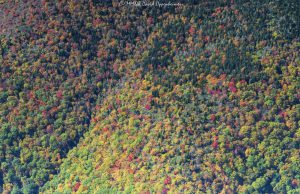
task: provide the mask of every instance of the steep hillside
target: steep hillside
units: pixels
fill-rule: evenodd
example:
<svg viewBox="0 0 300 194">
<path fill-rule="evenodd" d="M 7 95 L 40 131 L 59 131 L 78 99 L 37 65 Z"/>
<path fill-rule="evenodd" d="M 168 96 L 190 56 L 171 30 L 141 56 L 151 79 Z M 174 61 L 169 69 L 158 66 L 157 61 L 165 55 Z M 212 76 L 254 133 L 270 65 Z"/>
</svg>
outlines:
<svg viewBox="0 0 300 194">
<path fill-rule="evenodd" d="M 295 38 L 292 44 L 287 35 L 275 20 L 276 4 L 248 4 L 219 7 L 208 15 L 199 15 L 199 7 L 187 8 L 189 15 L 182 16 L 183 10 L 177 13 L 169 14 L 158 20 L 157 28 L 148 38 L 149 48 L 142 54 L 143 58 L 132 63 L 145 64 L 119 83 L 109 94 L 101 104 L 92 120 L 91 129 L 77 147 L 70 151 L 67 157 L 63 162 L 60 173 L 41 189 L 47 193 L 57 192 L 68 193 L 74 192 L 83 193 L 197 193 L 237 193 L 299 193 L 299 142 L 300 138 L 299 127 L 300 110 L 299 101 L 299 41 Z"/>
<path fill-rule="evenodd" d="M 284 98 L 286 94 L 271 84 L 259 82 L 248 84 L 244 80 L 236 82 L 230 81 L 224 74 L 219 77 L 214 77 L 210 75 L 201 75 L 194 85 L 189 81 L 174 85 L 167 80 L 162 80 L 163 84 L 155 84 L 152 72 L 147 73 L 144 79 L 139 78 L 139 69 L 131 75 L 137 79 L 125 80 L 116 87 L 102 103 L 97 115 L 93 118 L 92 129 L 79 144 L 77 148 L 70 151 L 62 165 L 60 174 L 45 186 L 47 193 L 59 192 L 68 193 L 72 192 L 87 193 L 144 193 L 150 192 L 191 193 L 205 193 L 209 191 L 230 193 L 237 192 L 283 192 L 296 189 L 299 178 L 299 132 L 296 127 L 300 112 L 300 105 L 291 105 L 292 101 L 285 101 L 288 108 L 281 110 L 277 117 L 273 113 L 279 111 L 277 107 L 271 107 L 265 99 L 266 95 L 278 103 L 280 98 Z M 204 80 L 208 83 L 203 87 L 196 87 L 202 85 Z M 172 73 L 176 78 L 174 71 L 168 71 L 164 73 Z M 213 86 L 218 93 L 211 92 Z M 263 89 L 257 92 L 257 85 Z M 269 93 L 274 93 L 273 97 Z"/>
<path fill-rule="evenodd" d="M 259 1 L 250 3 L 246 1 L 203 1 L 199 3 L 192 1 L 182 1 L 182 6 L 156 7 L 122 5 L 117 2 L 75 1 L 10 1 L 0 4 L 0 15 L 7 14 L 1 22 L 0 91 L 0 189 L 5 193 L 181 193 L 298 193 L 300 188 L 300 160 L 299 156 L 300 130 L 300 101 L 299 15 L 297 11 L 300 6 L 297 1 Z"/>
</svg>

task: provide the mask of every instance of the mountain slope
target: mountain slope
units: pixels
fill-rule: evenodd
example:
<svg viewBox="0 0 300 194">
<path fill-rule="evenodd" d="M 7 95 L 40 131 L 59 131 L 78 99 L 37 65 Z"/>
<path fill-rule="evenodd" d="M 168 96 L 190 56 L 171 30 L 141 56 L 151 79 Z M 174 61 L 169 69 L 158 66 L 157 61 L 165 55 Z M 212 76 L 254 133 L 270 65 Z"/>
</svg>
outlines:
<svg viewBox="0 0 300 194">
<path fill-rule="evenodd" d="M 143 59 L 132 61 L 137 64 L 147 64 L 127 75 L 107 96 L 94 117 L 91 127 L 77 147 L 70 151 L 67 157 L 63 162 L 60 173 L 44 186 L 42 190 L 46 193 L 69 193 L 73 192 L 84 193 L 193 193 L 197 192 L 230 193 L 297 193 L 299 189 L 299 120 L 300 116 L 299 97 L 299 41 L 295 38 L 292 44 L 284 33 L 278 36 L 280 28 L 275 24 L 266 27 L 265 23 L 272 23 L 273 17 L 271 12 L 263 21 L 255 17 L 270 4 L 261 4 L 251 19 L 246 17 L 249 13 L 245 7 L 219 7 L 203 20 L 194 20 L 198 9 L 189 9 L 190 17 L 171 14 L 164 17 L 162 26 L 148 36 L 149 47 L 142 55 Z M 173 40 L 176 36 L 177 41 L 182 40 L 178 46 Z M 258 6 L 250 4 L 249 11 Z M 220 24 L 226 19 L 230 23 Z M 230 24 L 235 24 L 235 28 L 230 28 Z M 239 21 L 245 24 L 238 27 Z M 233 38 L 231 33 L 238 33 Z"/>
<path fill-rule="evenodd" d="M 122 6 L 117 2 L 75 1 L 42 1 L 36 4 L 30 1 L 22 4 L 10 1 L 0 6 L 9 14 L 0 24 L 11 27 L 1 31 L 0 86 L 0 158 L 1 162 L 0 181 L 4 193 L 73 193 L 146 193 L 150 192 L 175 193 L 220 193 L 295 193 L 299 192 L 299 140 L 300 100 L 299 17 L 297 11 L 300 5 L 297 1 L 261 1 L 257 2 L 237 1 L 204 2 L 184 1 L 184 6 L 163 8 Z M 29 14 L 20 13 L 20 7 L 31 10 Z M 18 28 L 18 32 L 12 35 L 11 30 Z M 11 17 L 19 17 L 11 23 Z"/>
<path fill-rule="evenodd" d="M 131 77 L 137 78 L 122 81 L 101 104 L 97 116 L 93 117 L 92 130 L 86 133 L 84 138 L 77 147 L 69 152 L 61 167 L 60 173 L 44 186 L 46 193 L 60 192 L 67 193 L 71 192 L 88 193 L 116 193 L 120 192 L 129 193 L 161 192 L 180 193 L 208 192 L 208 191 L 229 193 L 234 192 L 285 192 L 296 189 L 299 178 L 299 140 L 300 136 L 297 122 L 300 115 L 300 107 L 293 99 L 281 101 L 290 91 L 269 83 L 271 80 L 248 83 L 243 80 L 233 81 L 224 74 L 219 77 L 202 74 L 197 82 L 193 84 L 188 81 L 168 87 L 173 84 L 167 79 L 159 80 L 165 84 L 155 84 L 155 75 L 152 71 L 146 74 L 143 79 L 139 78 L 139 69 Z M 288 79 L 292 88 L 300 84 L 298 80 L 287 71 L 278 77 L 278 81 L 283 82 Z M 163 72 L 175 76 L 177 68 Z M 290 58 L 295 57 L 291 52 L 286 51 Z M 282 56 L 278 55 L 273 57 L 280 60 Z M 287 68 L 293 68 L 291 63 Z M 271 69 L 263 68 L 267 72 Z M 293 51 L 294 46 L 290 45 Z"/>
</svg>

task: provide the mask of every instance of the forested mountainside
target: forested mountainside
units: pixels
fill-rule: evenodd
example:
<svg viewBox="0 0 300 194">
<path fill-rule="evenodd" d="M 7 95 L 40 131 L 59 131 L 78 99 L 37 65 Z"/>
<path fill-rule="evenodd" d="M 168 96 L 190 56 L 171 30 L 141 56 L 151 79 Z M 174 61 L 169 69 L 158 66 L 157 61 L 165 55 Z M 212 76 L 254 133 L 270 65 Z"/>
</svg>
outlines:
<svg viewBox="0 0 300 194">
<path fill-rule="evenodd" d="M 228 1 L 181 1 L 179 6 L 134 6 L 126 2 L 91 0 L 7 0 L 0 3 L 0 192 L 9 193 L 214 193 L 300 193 L 300 59 L 299 55 L 300 45 L 300 4 L 298 0 Z"/>
</svg>

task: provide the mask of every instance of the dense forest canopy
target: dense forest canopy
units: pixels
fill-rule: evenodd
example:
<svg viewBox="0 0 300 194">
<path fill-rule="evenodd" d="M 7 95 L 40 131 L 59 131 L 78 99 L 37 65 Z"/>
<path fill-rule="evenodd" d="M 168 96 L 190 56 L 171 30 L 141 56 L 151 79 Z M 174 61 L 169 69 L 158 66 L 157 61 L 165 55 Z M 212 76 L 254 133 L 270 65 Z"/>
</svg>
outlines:
<svg viewBox="0 0 300 194">
<path fill-rule="evenodd" d="M 74 0 L 0 0 L 0 192 L 11 193 L 186 193 L 300 193 L 300 52 L 300 4 L 298 0 L 270 0 L 254 1 L 234 0 L 198 1 L 190 0 L 174 2 L 182 5 L 160 7 L 154 6 L 133 6 L 124 1 Z M 171 3 L 163 0 L 159 3 Z"/>
</svg>

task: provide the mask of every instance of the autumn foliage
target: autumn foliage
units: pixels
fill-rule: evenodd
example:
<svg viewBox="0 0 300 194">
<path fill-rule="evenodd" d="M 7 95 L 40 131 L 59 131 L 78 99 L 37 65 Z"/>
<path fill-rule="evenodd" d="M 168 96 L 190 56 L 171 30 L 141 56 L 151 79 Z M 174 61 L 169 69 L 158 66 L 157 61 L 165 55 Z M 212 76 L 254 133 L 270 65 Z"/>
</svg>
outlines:
<svg viewBox="0 0 300 194">
<path fill-rule="evenodd" d="M 185 1 L 184 6 L 163 8 L 122 6 L 116 1 L 109 2 L 90 0 L 28 1 L 0 1 L 0 192 L 7 193 L 202 193 L 299 193 L 300 185 L 299 155 L 300 81 L 298 2 L 293 0 L 287 3 L 276 1 Z"/>
</svg>

